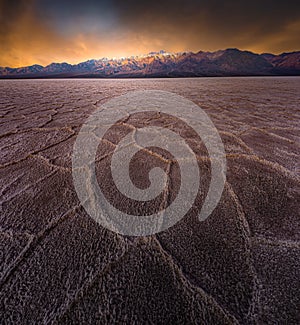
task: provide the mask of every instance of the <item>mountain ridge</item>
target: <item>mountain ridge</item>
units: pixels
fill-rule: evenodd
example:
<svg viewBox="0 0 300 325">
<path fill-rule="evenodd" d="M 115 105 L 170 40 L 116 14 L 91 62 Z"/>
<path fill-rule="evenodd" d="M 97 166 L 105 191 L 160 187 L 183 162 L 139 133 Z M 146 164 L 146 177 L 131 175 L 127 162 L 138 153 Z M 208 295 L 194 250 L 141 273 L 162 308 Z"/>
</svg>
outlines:
<svg viewBox="0 0 300 325">
<path fill-rule="evenodd" d="M 261 76 L 300 75 L 300 51 L 296 51 L 277 55 L 270 53 L 257 54 L 250 51 L 244 51 L 234 48 L 228 48 L 228 49 L 211 52 L 200 51 L 196 52 L 187 52 L 169 53 L 162 50 L 158 52 L 151 52 L 145 55 L 111 59 L 107 58 L 96 59 L 92 59 L 72 65 L 66 62 L 58 63 L 54 62 L 46 66 L 36 64 L 29 66 L 17 68 L 4 67 L 0 67 L 0 78 L 4 79 L 15 78 L 82 78 L 86 77 L 111 78 L 130 78 L 153 77 L 198 77 L 221 76 Z"/>
</svg>

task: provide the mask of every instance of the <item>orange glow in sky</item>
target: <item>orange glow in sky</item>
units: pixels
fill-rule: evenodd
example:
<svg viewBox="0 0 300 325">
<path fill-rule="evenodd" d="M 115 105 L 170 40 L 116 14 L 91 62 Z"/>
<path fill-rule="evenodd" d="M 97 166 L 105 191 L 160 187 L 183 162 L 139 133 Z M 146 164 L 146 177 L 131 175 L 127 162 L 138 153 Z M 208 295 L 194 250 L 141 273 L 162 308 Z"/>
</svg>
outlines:
<svg viewBox="0 0 300 325">
<path fill-rule="evenodd" d="M 277 18 L 269 13 L 270 17 L 254 15 L 252 20 L 248 17 L 233 18 L 224 16 L 223 9 L 210 7 L 210 1 L 203 1 L 203 10 L 195 11 L 196 1 L 190 1 L 190 7 L 176 7 L 177 0 L 168 8 L 170 1 L 162 2 L 168 10 L 160 12 L 155 4 L 150 8 L 136 5 L 140 2 L 131 1 L 134 13 L 123 8 L 124 4 L 116 0 L 114 9 L 109 7 L 110 16 L 106 12 L 101 17 L 101 9 L 98 16 L 93 15 L 97 8 L 81 14 L 83 6 L 76 11 L 76 6 L 81 6 L 82 2 L 74 1 L 74 12 L 68 15 L 68 10 L 63 17 L 58 16 L 64 9 L 62 2 L 53 1 L 42 12 L 37 10 L 37 0 L 19 1 L 19 7 L 13 8 L 10 1 L 0 0 L 1 20 L 0 40 L 1 44 L 0 59 L 0 66 L 20 67 L 35 64 L 47 65 L 53 62 L 67 62 L 72 64 L 91 59 L 122 57 L 142 54 L 163 49 L 170 52 L 191 51 L 196 52 L 200 50 L 211 51 L 232 47 L 249 50 L 258 53 L 267 52 L 278 53 L 299 50 L 300 40 L 300 14 L 293 12 L 288 16 L 275 23 L 271 20 Z M 87 4 L 95 6 L 110 6 L 109 1 L 97 2 L 89 0 Z M 57 7 L 51 17 L 51 9 L 56 3 Z M 235 9 L 244 12 L 243 7 Z"/>
</svg>

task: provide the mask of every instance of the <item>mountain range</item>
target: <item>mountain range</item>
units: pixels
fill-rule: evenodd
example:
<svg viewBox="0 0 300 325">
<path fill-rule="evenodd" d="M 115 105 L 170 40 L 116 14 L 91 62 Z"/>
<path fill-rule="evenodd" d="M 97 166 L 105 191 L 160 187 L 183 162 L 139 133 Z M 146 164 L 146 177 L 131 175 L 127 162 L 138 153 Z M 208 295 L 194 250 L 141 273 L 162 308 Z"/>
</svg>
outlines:
<svg viewBox="0 0 300 325">
<path fill-rule="evenodd" d="M 77 64 L 72 65 L 67 63 L 52 63 L 46 66 L 36 65 L 18 68 L 0 67 L 0 78 L 85 78 L 129 78 L 152 77 L 190 77 L 213 76 L 261 76 L 300 75 L 300 51 L 280 54 L 276 55 L 268 53 L 258 54 L 248 51 L 243 51 L 233 48 L 231 49 L 221 50 L 214 52 L 208 52 L 200 51 L 196 53 L 191 52 L 169 53 L 162 50 L 158 52 L 151 52 L 145 55 L 114 59 L 103 58 L 98 60 L 90 60 Z"/>
</svg>

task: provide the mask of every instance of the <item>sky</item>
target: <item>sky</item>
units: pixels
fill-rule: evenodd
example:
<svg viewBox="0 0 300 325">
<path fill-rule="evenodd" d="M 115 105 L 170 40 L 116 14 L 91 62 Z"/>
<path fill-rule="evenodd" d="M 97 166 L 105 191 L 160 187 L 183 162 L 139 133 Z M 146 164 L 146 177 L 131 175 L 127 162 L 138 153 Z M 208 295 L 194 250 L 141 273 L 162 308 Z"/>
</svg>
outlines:
<svg viewBox="0 0 300 325">
<path fill-rule="evenodd" d="M 57 0 L 0 0 L 0 66 L 20 67 L 35 64 L 45 65 L 55 62 L 77 63 L 90 59 L 121 57 L 144 54 L 162 49 L 170 52 L 193 51 L 212 51 L 228 48 L 236 48 L 261 53 L 269 52 L 278 53 L 300 50 L 300 0 L 294 0 L 238 0 L 221 1 L 213 0 L 161 0 L 157 1 L 135 0 L 75 0 L 71 1 Z"/>
</svg>

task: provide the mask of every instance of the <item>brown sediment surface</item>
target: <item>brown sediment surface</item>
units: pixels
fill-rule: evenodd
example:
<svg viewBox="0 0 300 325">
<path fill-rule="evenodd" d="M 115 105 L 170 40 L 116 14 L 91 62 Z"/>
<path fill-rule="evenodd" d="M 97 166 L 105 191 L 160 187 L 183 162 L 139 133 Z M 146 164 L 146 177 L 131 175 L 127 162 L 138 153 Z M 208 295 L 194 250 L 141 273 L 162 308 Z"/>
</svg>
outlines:
<svg viewBox="0 0 300 325">
<path fill-rule="evenodd" d="M 299 159 L 300 147 L 300 78 L 205 78 L 199 79 L 110 80 L 14 80 L 0 81 L 1 134 L 0 139 L 1 212 L 0 223 L 0 323 L 9 324 L 53 323 L 60 324 L 131 324 L 135 323 L 174 324 L 204 323 L 209 324 L 270 324 L 279 323 L 298 324 L 300 320 L 300 203 Z M 73 146 L 80 128 L 90 114 L 112 97 L 134 90 L 155 89 L 175 92 L 193 101 L 205 110 L 216 126 L 223 141 L 227 157 L 227 179 L 221 200 L 211 216 L 203 222 L 198 222 L 197 215 L 205 197 L 210 177 L 210 167 L 205 148 L 192 134 L 178 123 L 178 132 L 184 135 L 196 153 L 200 169 L 202 189 L 189 213 L 177 224 L 166 231 L 147 237 L 127 237 L 111 232 L 95 222 L 81 206 L 73 185 L 71 161 Z M 131 165 L 131 178 L 141 189 L 149 185 L 148 173 L 152 166 L 159 166 L 167 171 L 170 179 L 168 193 L 160 199 L 171 203 L 178 190 L 181 175 L 168 153 L 150 147 L 136 155 Z M 132 117 L 122 122 L 110 139 L 103 140 L 97 154 L 97 177 L 109 197 L 117 199 L 109 182 L 106 170 L 118 138 L 129 128 L 134 128 L 137 122 Z M 121 200 L 115 204 L 138 213 L 142 207 Z M 156 121 L 165 127 L 172 123 L 162 116 Z"/>
</svg>

